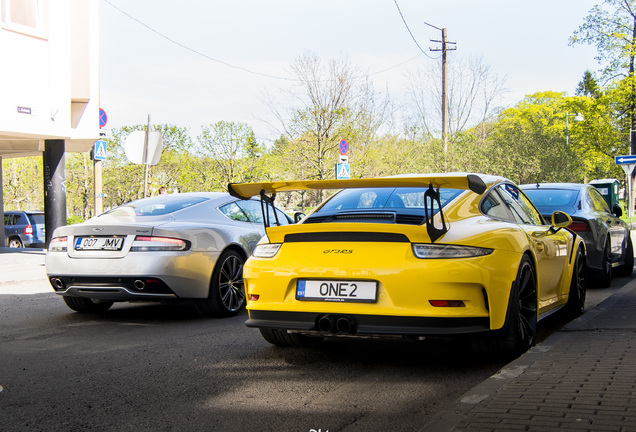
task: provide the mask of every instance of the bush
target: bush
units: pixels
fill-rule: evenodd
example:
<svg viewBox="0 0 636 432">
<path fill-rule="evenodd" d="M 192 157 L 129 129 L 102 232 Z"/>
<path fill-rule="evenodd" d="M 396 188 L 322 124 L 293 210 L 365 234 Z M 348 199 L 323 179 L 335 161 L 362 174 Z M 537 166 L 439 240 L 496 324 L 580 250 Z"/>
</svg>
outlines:
<svg viewBox="0 0 636 432">
<path fill-rule="evenodd" d="M 82 216 L 78 215 L 72 215 L 67 217 L 67 225 L 70 225 L 82 222 L 84 221 L 84 218 Z"/>
</svg>

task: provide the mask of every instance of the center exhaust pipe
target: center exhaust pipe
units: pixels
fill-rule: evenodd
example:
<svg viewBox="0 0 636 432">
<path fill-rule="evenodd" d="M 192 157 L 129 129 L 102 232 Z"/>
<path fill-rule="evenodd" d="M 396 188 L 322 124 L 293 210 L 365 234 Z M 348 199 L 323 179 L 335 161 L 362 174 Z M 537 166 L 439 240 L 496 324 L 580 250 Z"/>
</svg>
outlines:
<svg viewBox="0 0 636 432">
<path fill-rule="evenodd" d="M 349 334 L 353 335 L 356 331 L 356 326 L 355 322 L 351 317 L 340 315 L 323 315 L 318 321 L 318 329 L 321 331 L 330 333 L 335 334 Z"/>
</svg>

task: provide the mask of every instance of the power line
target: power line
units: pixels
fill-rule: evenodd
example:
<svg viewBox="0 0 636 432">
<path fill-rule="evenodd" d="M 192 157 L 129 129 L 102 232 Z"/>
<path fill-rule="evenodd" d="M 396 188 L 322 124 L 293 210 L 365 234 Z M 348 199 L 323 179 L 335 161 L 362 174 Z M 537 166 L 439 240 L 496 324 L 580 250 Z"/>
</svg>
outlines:
<svg viewBox="0 0 636 432">
<path fill-rule="evenodd" d="M 237 69 L 251 74 L 284 81 L 298 82 L 302 80 L 297 79 L 272 75 L 254 71 L 244 67 L 234 65 L 219 59 L 210 56 L 175 40 L 155 29 L 139 19 L 131 15 L 108 0 L 102 0 L 106 3 L 130 19 L 138 23 L 157 35 L 165 39 L 171 43 L 200 56 L 204 58 L 234 69 Z M 363 75 L 364 76 L 372 76 L 389 71 L 412 61 L 421 56 L 421 54 L 418 55 L 388 68 Z M 426 54 L 426 52 L 422 51 L 427 57 L 432 58 Z"/>
<path fill-rule="evenodd" d="M 394 0 L 394 2 L 399 13 L 406 28 L 416 45 L 422 53 L 426 56 L 431 59 L 437 59 L 440 57 L 433 57 L 427 54 L 425 50 L 421 47 L 415 38 L 408 25 L 396 0 Z"/>
<path fill-rule="evenodd" d="M 253 71 L 244 67 L 233 65 L 224 61 L 214 58 L 194 49 L 187 46 L 171 38 L 156 30 L 140 20 L 134 17 L 112 3 L 108 0 L 103 0 L 109 5 L 132 20 L 140 24 L 159 36 L 178 46 L 194 53 L 207 59 L 224 65 L 231 68 L 240 70 L 252 74 L 279 80 L 292 81 L 298 81 L 290 78 L 276 76 Z"/>
</svg>

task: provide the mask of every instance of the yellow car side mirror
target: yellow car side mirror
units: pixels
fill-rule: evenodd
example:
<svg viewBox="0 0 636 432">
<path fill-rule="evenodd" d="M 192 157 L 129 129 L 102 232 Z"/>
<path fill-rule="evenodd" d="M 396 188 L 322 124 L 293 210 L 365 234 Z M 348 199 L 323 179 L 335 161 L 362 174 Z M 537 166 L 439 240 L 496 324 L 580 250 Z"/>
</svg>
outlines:
<svg viewBox="0 0 636 432">
<path fill-rule="evenodd" d="M 556 228 L 566 228 L 570 226 L 573 222 L 571 217 L 567 213 L 560 211 L 554 211 L 551 217 L 551 225 Z"/>
</svg>

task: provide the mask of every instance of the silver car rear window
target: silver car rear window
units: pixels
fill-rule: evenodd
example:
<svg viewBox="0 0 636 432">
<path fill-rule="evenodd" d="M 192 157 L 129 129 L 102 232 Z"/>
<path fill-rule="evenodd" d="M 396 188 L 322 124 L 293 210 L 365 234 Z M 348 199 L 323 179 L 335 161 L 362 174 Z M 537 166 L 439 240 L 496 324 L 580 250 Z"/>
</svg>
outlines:
<svg viewBox="0 0 636 432">
<path fill-rule="evenodd" d="M 106 213 L 115 216 L 127 214 L 125 208 L 133 209 L 136 216 L 156 216 L 163 215 L 177 211 L 205 201 L 208 198 L 190 196 L 178 197 L 167 195 L 160 195 L 158 196 L 134 201 L 114 209 Z"/>
</svg>

